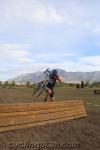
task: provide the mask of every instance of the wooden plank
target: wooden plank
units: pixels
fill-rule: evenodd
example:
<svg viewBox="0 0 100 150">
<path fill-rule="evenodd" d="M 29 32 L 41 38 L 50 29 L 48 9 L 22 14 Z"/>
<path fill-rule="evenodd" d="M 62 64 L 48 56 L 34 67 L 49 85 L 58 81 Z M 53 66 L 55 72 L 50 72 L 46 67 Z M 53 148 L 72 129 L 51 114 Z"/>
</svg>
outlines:
<svg viewBox="0 0 100 150">
<path fill-rule="evenodd" d="M 3 106 L 17 106 L 15 105 L 19 106 L 23 105 L 22 106 L 24 105 L 22 104 L 27 105 L 31 106 L 32 104 L 37 105 L 38 105 L 38 106 L 42 104 L 45 104 L 50 105 L 48 104 L 52 105 L 50 104 L 55 103 L 57 105 L 58 104 L 67 103 L 71 103 L 82 102 L 82 100 L 71 100 L 69 101 L 65 100 L 67 101 L 62 100 L 64 101 L 59 101 L 49 102 L 43 103 L 45 102 L 40 102 L 26 103 L 12 103 L 0 104 L 0 108 Z"/>
<path fill-rule="evenodd" d="M 67 120 L 73 119 L 81 117 L 85 117 L 87 115 L 84 106 L 83 101 L 79 100 L 75 101 L 65 101 L 55 102 L 37 103 L 29 103 L 11 104 L 0 104 L 0 132 L 6 131 L 23 128 L 25 127 L 29 127 L 37 125 L 41 125 L 44 124 L 57 122 Z"/>
<path fill-rule="evenodd" d="M 24 104 L 26 103 L 21 104 L 23 103 L 19 104 L 0 104 L 0 113 L 3 112 L 14 112 L 17 111 L 15 112 L 21 111 L 19 112 L 28 111 L 35 110 L 33 111 L 37 110 L 50 109 L 54 108 L 53 109 L 57 108 L 61 107 L 59 108 L 64 107 L 62 108 L 67 107 L 75 106 L 79 105 L 77 106 L 81 105 L 79 106 L 83 105 L 83 102 L 78 100 L 79 101 L 74 100 L 76 101 L 68 101 L 58 102 L 54 102 L 50 103 L 52 102 L 42 103 L 32 103 Z"/>
<path fill-rule="evenodd" d="M 86 114 L 82 114 L 84 113 L 77 115 L 73 116 L 69 116 L 62 118 L 51 120 L 49 120 L 41 122 L 37 122 L 33 123 L 23 124 L 12 126 L 0 127 L 0 132 L 5 132 L 15 130 L 26 128 L 30 128 L 31 127 L 45 125 L 49 124 L 53 123 L 51 124 L 65 121 L 68 121 L 74 119 L 86 117 Z"/>
<path fill-rule="evenodd" d="M 45 114 L 50 113 L 61 112 L 67 110 L 69 111 L 75 109 L 75 110 L 80 109 L 84 109 L 83 106 L 79 106 L 81 105 L 78 106 L 66 107 L 58 109 L 59 108 L 52 109 L 48 108 L 50 109 L 43 110 L 33 111 L 19 112 L 12 112 L 8 113 L 10 112 L 7 113 L 3 112 L 5 113 L 0 113 L 0 119 L 4 118 L 13 117 L 22 116 L 26 116 L 40 114 Z"/>
<path fill-rule="evenodd" d="M 38 114 L 34 115 L 36 114 L 25 116 L 20 116 L 5 118 L 1 118 L 0 121 L 0 127 L 5 126 L 19 124 L 23 124 L 33 122 L 39 122 L 47 120 L 55 119 L 64 117 L 76 115 L 80 114 L 85 113 L 84 110 L 85 109 L 76 109 L 78 110 L 74 109 L 69 111 L 67 110 L 63 111 L 59 113 L 59 112 L 52 113 L 42 114 Z"/>
<path fill-rule="evenodd" d="M 94 94 L 100 94 L 100 89 L 94 89 Z"/>
</svg>

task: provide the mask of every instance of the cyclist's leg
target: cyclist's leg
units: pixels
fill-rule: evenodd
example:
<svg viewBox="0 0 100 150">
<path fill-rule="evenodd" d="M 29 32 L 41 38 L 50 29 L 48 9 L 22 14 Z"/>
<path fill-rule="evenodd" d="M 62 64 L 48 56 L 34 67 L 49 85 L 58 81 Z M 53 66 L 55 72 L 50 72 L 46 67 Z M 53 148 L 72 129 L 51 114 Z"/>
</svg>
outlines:
<svg viewBox="0 0 100 150">
<path fill-rule="evenodd" d="M 51 89 L 50 88 L 46 86 L 45 88 L 46 94 L 46 98 L 45 96 L 44 102 L 46 102 L 48 97 L 48 95 L 49 97 L 51 93 Z"/>
<path fill-rule="evenodd" d="M 54 91 L 54 87 L 53 89 L 52 87 L 50 96 L 51 102 L 53 102 L 55 101 Z"/>
<path fill-rule="evenodd" d="M 44 100 L 44 102 L 46 102 L 48 97 L 48 94 L 46 94 L 46 96 Z"/>
</svg>

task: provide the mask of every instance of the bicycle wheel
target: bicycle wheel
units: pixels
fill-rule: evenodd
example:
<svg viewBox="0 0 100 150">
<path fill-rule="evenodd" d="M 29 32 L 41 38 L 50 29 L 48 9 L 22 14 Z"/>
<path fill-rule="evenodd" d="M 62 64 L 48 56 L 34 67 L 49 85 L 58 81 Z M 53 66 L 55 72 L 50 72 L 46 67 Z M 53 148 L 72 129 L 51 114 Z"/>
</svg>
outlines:
<svg viewBox="0 0 100 150">
<path fill-rule="evenodd" d="M 35 94 L 36 97 L 37 95 L 37 97 L 41 95 L 41 93 L 45 90 L 42 88 L 38 90 Z"/>
<path fill-rule="evenodd" d="M 40 82 L 36 84 L 32 95 L 38 96 L 43 92 L 44 88 L 44 83 L 46 82 L 43 81 L 41 82 Z"/>
<path fill-rule="evenodd" d="M 32 95 L 36 95 L 35 94 L 40 88 L 40 83 L 36 83 L 35 85 L 34 83 L 33 91 Z"/>
<path fill-rule="evenodd" d="M 36 95 L 37 97 L 41 95 L 41 94 L 44 90 L 45 87 L 47 83 L 47 80 L 43 80 L 45 81 L 41 82 L 39 89 L 36 93 Z"/>
<path fill-rule="evenodd" d="M 38 90 L 39 89 L 35 89 L 32 94 L 33 95 L 35 95 Z"/>
</svg>

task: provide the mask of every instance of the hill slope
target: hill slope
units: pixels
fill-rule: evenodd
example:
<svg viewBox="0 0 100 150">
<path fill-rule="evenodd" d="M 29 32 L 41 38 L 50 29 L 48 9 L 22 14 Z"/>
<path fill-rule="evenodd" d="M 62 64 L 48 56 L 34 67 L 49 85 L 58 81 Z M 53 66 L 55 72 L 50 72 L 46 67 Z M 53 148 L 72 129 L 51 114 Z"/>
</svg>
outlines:
<svg viewBox="0 0 100 150">
<path fill-rule="evenodd" d="M 62 78 L 64 82 L 70 82 L 68 83 L 72 82 L 74 83 L 82 81 L 82 80 L 86 81 L 90 80 L 88 81 L 93 82 L 100 81 L 100 71 L 88 72 L 66 72 L 66 71 L 61 69 L 57 69 L 59 73 L 59 74 Z M 42 72 L 36 72 L 34 73 L 30 73 L 24 74 L 9 80 L 7 81 L 15 81 L 17 83 L 26 83 L 28 81 L 32 83 L 35 82 L 39 81 L 43 79 L 44 73 Z"/>
</svg>

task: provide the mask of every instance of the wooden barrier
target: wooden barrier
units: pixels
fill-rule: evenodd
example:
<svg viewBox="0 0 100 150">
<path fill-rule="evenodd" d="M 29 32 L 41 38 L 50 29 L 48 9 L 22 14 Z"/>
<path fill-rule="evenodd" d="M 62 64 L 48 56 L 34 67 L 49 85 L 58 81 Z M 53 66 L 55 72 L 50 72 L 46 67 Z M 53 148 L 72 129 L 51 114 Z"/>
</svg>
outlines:
<svg viewBox="0 0 100 150">
<path fill-rule="evenodd" d="M 94 89 L 94 94 L 100 94 L 100 89 Z"/>
<path fill-rule="evenodd" d="M 0 132 L 12 130 L 29 127 L 40 125 L 43 125 L 48 123 L 52 123 L 64 121 L 68 120 L 82 117 L 86 117 L 86 113 L 83 102 L 79 100 L 78 101 L 74 100 L 76 101 L 65 101 L 55 102 L 37 103 L 29 103 L 11 104 L 0 104 Z"/>
</svg>

